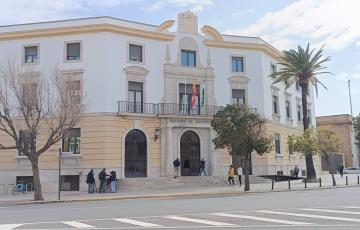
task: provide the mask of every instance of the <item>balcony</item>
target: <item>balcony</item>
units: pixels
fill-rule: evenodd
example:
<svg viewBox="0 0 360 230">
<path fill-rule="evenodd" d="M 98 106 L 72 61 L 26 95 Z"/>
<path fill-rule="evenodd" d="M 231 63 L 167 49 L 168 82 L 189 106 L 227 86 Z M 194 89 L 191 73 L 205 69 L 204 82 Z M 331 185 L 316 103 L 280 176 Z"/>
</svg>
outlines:
<svg viewBox="0 0 360 230">
<path fill-rule="evenodd" d="M 206 117 L 210 117 L 214 116 L 220 107 L 221 106 L 216 106 L 208 105 L 202 106 L 196 105 L 193 107 L 188 104 L 164 103 L 157 103 L 159 104 L 151 103 L 137 103 L 125 101 L 118 101 L 118 114 L 138 114 L 154 116 L 191 116 Z M 248 108 L 252 112 L 257 112 L 257 108 Z"/>
<path fill-rule="evenodd" d="M 118 114 L 140 114 L 158 116 L 197 116 L 210 117 L 214 115 L 217 111 L 219 107 L 215 106 L 208 106 L 210 105 L 201 106 L 197 105 L 193 107 L 191 105 L 187 104 L 163 103 L 156 104 L 152 103 L 136 103 L 125 101 L 118 101 Z"/>
</svg>

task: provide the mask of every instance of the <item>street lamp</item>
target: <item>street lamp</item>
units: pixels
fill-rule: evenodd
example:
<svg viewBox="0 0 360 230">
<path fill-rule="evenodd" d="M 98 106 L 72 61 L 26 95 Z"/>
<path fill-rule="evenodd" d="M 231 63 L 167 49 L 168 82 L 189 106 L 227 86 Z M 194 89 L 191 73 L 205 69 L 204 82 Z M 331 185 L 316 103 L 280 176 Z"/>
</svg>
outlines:
<svg viewBox="0 0 360 230">
<path fill-rule="evenodd" d="M 58 159 L 59 159 L 58 176 L 58 200 L 60 200 L 61 184 L 61 165 L 62 155 L 62 151 L 60 147 L 58 150 L 59 154 Z"/>
</svg>

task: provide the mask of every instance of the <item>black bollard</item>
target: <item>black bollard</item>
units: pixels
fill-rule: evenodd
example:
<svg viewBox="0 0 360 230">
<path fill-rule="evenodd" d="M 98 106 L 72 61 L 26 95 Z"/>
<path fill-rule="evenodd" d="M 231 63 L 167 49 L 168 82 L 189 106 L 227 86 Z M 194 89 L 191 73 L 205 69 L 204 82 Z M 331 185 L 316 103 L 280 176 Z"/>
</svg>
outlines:
<svg viewBox="0 0 360 230">
<path fill-rule="evenodd" d="M 288 188 L 290 191 L 291 187 L 290 178 L 289 180 L 288 178 Z"/>
<path fill-rule="evenodd" d="M 305 188 L 307 188 L 307 179 L 304 179 Z"/>
<path fill-rule="evenodd" d="M 322 187 L 322 181 L 320 176 L 319 181 L 319 187 Z"/>
<path fill-rule="evenodd" d="M 271 190 L 274 190 L 274 179 L 272 179 L 272 186 Z"/>
<path fill-rule="evenodd" d="M 346 176 L 346 186 L 348 186 L 348 176 Z"/>
<path fill-rule="evenodd" d="M 360 178 L 358 174 L 357 179 L 357 184 L 360 184 Z"/>
</svg>

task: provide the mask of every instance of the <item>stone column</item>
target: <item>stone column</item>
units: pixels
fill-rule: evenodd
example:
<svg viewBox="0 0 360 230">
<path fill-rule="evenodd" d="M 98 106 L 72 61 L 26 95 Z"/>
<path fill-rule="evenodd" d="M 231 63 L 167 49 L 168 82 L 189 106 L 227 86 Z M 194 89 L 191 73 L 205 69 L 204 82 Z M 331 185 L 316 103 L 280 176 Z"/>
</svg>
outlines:
<svg viewBox="0 0 360 230">
<path fill-rule="evenodd" d="M 172 164 L 174 160 L 174 155 L 173 142 L 172 127 L 166 127 L 166 162 L 167 176 L 172 176 L 173 167 Z"/>
<path fill-rule="evenodd" d="M 209 175 L 214 176 L 220 175 L 219 174 L 219 169 L 218 167 L 220 159 L 218 152 L 215 148 L 215 146 L 212 141 L 215 137 L 215 133 L 212 128 L 209 128 L 209 164 Z"/>
</svg>

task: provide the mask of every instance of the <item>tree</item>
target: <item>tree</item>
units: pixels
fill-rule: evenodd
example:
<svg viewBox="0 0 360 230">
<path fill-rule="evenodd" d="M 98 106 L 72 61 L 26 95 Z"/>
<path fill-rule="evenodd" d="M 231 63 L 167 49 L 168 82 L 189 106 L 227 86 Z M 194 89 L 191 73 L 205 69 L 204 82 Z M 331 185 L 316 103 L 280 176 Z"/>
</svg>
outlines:
<svg viewBox="0 0 360 230">
<path fill-rule="evenodd" d="M 41 184 L 39 173 L 39 157 L 52 146 L 60 141 L 67 130 L 76 126 L 82 118 L 84 107 L 76 98 L 78 88 L 73 85 L 74 82 L 63 78 L 58 70 L 54 69 L 47 76 L 31 68 L 17 66 L 15 61 L 8 60 L 5 64 L 0 67 L 0 134 L 8 136 L 12 143 L 0 143 L 0 150 L 16 150 L 27 157 L 31 163 L 33 176 L 34 192 L 34 200 L 43 200 Z"/>
<path fill-rule="evenodd" d="M 334 175 L 334 172 L 330 166 L 330 154 L 334 153 L 338 151 L 338 140 L 336 135 L 334 132 L 327 130 L 317 130 L 316 132 L 312 129 L 306 129 L 302 135 L 294 137 L 293 135 L 288 138 L 288 143 L 295 151 L 305 153 L 319 153 L 324 156 L 329 166 L 329 172 L 332 176 L 335 185 L 336 183 Z"/>
<path fill-rule="evenodd" d="M 216 133 L 216 137 L 212 140 L 216 149 L 222 148 L 222 149 L 226 148 L 232 156 L 237 155 L 242 159 L 242 161 L 245 177 L 245 191 L 250 191 L 249 175 L 249 171 L 251 155 L 254 151 L 259 154 L 262 154 L 270 151 L 272 147 L 272 139 L 267 137 L 265 131 L 265 121 L 259 114 L 244 106 L 233 104 L 235 105 L 229 105 L 220 108 L 211 121 L 211 125 Z"/>
<path fill-rule="evenodd" d="M 301 89 L 302 99 L 302 105 L 303 123 L 304 131 L 308 129 L 309 127 L 308 107 L 307 98 L 309 87 L 309 85 L 314 85 L 317 95 L 318 91 L 318 84 L 322 85 L 326 89 L 325 85 L 321 82 L 319 80 L 317 76 L 328 72 L 322 70 L 327 68 L 323 65 L 327 62 L 330 61 L 330 57 L 323 58 L 323 47 L 316 51 L 315 49 L 310 50 L 309 43 L 305 49 L 298 45 L 298 50 L 291 49 L 288 51 L 282 51 L 281 62 L 279 63 L 282 68 L 278 71 L 276 71 L 269 76 L 274 79 L 273 85 L 274 84 L 281 82 L 285 83 L 286 89 L 295 83 L 298 83 Z M 308 179 L 316 179 L 316 174 L 311 151 L 305 153 L 307 176 Z"/>
<path fill-rule="evenodd" d="M 355 137 L 356 143 L 359 149 L 360 147 L 360 113 L 358 116 L 354 117 L 353 124 L 355 133 Z"/>
</svg>

